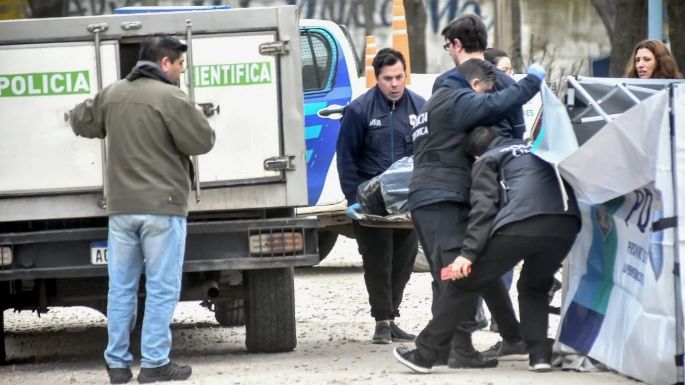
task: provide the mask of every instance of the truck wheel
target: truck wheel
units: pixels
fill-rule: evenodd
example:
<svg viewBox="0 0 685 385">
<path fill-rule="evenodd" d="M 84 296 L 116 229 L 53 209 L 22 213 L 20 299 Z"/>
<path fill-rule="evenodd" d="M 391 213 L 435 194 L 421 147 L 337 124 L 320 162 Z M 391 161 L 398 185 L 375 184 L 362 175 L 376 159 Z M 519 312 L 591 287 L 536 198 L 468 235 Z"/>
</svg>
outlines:
<svg viewBox="0 0 685 385">
<path fill-rule="evenodd" d="M 413 268 L 413 272 L 428 272 L 430 271 L 430 267 L 427 260 L 426 256 L 420 243 L 419 242 L 417 257 L 416 255 L 415 263 Z"/>
<path fill-rule="evenodd" d="M 319 231 L 318 234 L 319 261 L 322 261 L 332 250 L 336 242 L 338 235 L 338 233 L 330 231 Z"/>
<path fill-rule="evenodd" d="M 291 351 L 296 347 L 296 332 L 294 290 L 294 275 L 292 266 L 287 268 L 255 270 L 247 271 L 248 294 L 247 305 L 245 309 L 246 339 L 246 347 L 249 352 L 258 353 L 282 352 Z"/>
<path fill-rule="evenodd" d="M 244 299 L 232 299 L 225 302 L 220 302 L 215 304 L 215 318 L 221 326 L 241 326 L 245 325 Z"/>
</svg>

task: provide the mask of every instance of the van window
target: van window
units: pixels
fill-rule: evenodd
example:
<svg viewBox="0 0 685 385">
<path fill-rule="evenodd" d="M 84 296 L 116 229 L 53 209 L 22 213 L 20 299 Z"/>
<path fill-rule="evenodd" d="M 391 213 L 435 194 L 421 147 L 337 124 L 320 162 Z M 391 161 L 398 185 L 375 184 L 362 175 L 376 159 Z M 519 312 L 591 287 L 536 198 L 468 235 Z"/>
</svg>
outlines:
<svg viewBox="0 0 685 385">
<path fill-rule="evenodd" d="M 328 90 L 331 86 L 331 73 L 333 58 L 332 49 L 330 43 L 321 33 L 310 30 L 303 30 L 300 37 L 302 69 L 303 91 L 306 92 Z"/>
</svg>

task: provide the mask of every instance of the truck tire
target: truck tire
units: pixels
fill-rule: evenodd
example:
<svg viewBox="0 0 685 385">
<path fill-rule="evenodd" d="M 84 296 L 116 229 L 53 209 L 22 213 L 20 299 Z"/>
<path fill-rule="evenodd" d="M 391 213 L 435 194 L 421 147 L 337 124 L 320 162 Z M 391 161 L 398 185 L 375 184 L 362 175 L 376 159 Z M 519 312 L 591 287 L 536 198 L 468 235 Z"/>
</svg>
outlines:
<svg viewBox="0 0 685 385">
<path fill-rule="evenodd" d="M 288 268 L 253 270 L 247 272 L 248 296 L 245 310 L 246 340 L 247 351 L 254 353 L 264 353 L 292 351 L 297 345 L 296 330 L 294 292 L 294 275 L 292 266 Z"/>
<path fill-rule="evenodd" d="M 241 326 L 245 325 L 245 311 L 244 299 L 240 298 L 241 299 L 231 299 L 225 302 L 220 302 L 215 304 L 215 318 L 220 325 L 225 327 L 236 326 Z"/>
<path fill-rule="evenodd" d="M 338 235 L 338 233 L 330 231 L 319 231 L 318 234 L 319 261 L 321 261 L 327 257 L 332 250 L 336 242 Z"/>
</svg>

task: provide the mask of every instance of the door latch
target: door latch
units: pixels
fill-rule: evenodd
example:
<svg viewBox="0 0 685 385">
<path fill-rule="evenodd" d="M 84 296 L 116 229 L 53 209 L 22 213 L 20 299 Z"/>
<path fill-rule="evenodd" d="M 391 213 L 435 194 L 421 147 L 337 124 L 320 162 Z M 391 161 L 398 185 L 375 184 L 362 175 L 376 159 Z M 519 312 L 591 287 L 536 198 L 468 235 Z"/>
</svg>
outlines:
<svg viewBox="0 0 685 385">
<path fill-rule="evenodd" d="M 290 171 L 295 170 L 294 161 L 295 156 L 285 156 L 283 157 L 272 157 L 264 160 L 264 169 L 267 171 Z"/>
</svg>

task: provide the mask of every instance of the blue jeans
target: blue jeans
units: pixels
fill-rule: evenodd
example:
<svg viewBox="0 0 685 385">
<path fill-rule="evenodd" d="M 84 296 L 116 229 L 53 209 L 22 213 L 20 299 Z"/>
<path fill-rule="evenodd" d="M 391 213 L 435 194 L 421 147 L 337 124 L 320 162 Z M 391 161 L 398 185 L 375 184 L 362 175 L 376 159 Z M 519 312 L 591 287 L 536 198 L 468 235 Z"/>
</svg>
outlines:
<svg viewBox="0 0 685 385">
<path fill-rule="evenodd" d="M 108 344 L 104 354 L 107 365 L 111 368 L 121 368 L 130 367 L 133 361 L 133 357 L 129 350 L 130 344 L 130 335 L 135 325 L 137 313 L 137 295 L 140 277 L 144 271 L 146 278 L 146 298 L 141 339 L 141 367 L 152 368 L 166 365 L 169 361 L 169 354 L 171 347 L 171 332 L 170 327 L 175 307 L 180 297 L 182 270 L 186 236 L 186 218 L 179 216 L 157 215 L 113 215 L 109 217 L 108 244 L 108 261 L 109 287 L 107 312 Z"/>
</svg>

